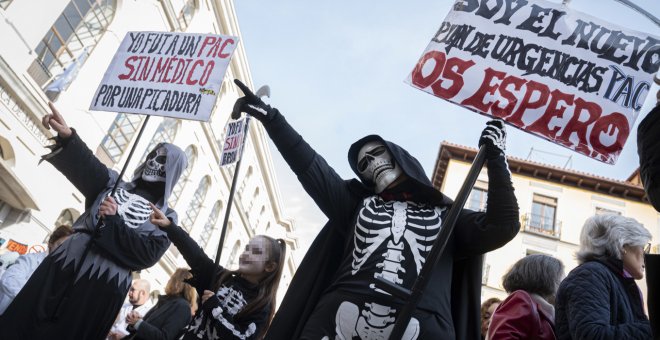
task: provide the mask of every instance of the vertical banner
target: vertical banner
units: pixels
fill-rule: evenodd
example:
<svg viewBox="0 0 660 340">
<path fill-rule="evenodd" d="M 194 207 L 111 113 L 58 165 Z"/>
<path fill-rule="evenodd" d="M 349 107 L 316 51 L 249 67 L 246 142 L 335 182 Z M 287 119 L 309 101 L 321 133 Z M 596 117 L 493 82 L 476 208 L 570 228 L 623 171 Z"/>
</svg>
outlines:
<svg viewBox="0 0 660 340">
<path fill-rule="evenodd" d="M 444 20 L 406 81 L 414 87 L 484 115 L 502 119 L 523 130 L 605 163 L 615 164 L 650 89 L 653 78 L 660 65 L 660 38 L 646 33 L 629 30 L 568 8 L 562 5 L 545 1 L 507 0 L 498 1 L 474 0 L 458 0 Z"/>
<path fill-rule="evenodd" d="M 89 109 L 116 112 L 137 113 L 203 121 L 208 121 L 214 107 L 231 57 L 238 43 L 238 37 L 209 34 L 177 33 L 171 32 L 128 32 L 118 49 L 93 98 Z"/>
<path fill-rule="evenodd" d="M 221 161 L 220 166 L 223 166 L 235 163 L 240 157 L 245 136 L 245 127 L 248 122 L 247 118 L 244 117 L 234 121 L 229 121 L 225 129 L 225 139 L 221 156 Z"/>
</svg>

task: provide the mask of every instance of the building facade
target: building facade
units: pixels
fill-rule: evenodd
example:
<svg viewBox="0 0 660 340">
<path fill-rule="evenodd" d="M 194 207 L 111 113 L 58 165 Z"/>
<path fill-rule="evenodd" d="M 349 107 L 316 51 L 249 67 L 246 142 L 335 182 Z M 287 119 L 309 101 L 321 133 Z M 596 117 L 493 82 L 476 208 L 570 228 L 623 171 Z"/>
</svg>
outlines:
<svg viewBox="0 0 660 340">
<path fill-rule="evenodd" d="M 2 39 L 0 52 L 0 251 L 15 250 L 23 252 L 40 251 L 48 234 L 56 225 L 72 223 L 84 209 L 83 196 L 48 163 L 38 164 L 52 134 L 41 125 L 41 118 L 48 113 L 48 101 L 53 100 L 69 125 L 75 128 L 82 139 L 102 162 L 119 173 L 127 162 L 126 178 L 130 178 L 136 166 L 156 143 L 166 141 L 181 147 L 188 154 L 189 164 L 168 202 L 179 214 L 180 223 L 211 257 L 215 258 L 236 165 L 219 167 L 226 125 L 234 102 L 242 94 L 231 80 L 237 77 L 251 87 L 251 75 L 243 45 L 239 43 L 230 63 L 213 114 L 208 122 L 188 121 L 152 116 L 146 125 L 131 160 L 126 161 L 146 116 L 114 112 L 95 112 L 88 109 L 95 91 L 117 48 L 128 31 L 162 31 L 208 33 L 241 36 L 232 0 L 46 0 L 24 1 L 2 0 L 0 4 L 0 35 Z M 249 131 L 228 223 L 220 264 L 229 268 L 236 268 L 239 254 L 252 236 L 262 233 L 284 239 L 288 246 L 288 254 L 280 290 L 282 296 L 296 268 L 292 254 L 298 247 L 292 221 L 283 216 L 280 195 L 264 130 L 260 124 L 252 123 Z M 156 266 L 136 274 L 151 281 L 152 287 L 161 291 L 173 270 L 187 265 L 173 245 Z"/>
<path fill-rule="evenodd" d="M 502 277 L 514 263 L 526 255 L 540 253 L 556 257 L 564 263 L 567 273 L 578 265 L 574 254 L 578 249 L 580 232 L 585 220 L 595 214 L 612 213 L 634 218 L 645 226 L 652 234 L 653 252 L 657 254 L 660 235 L 660 214 L 653 209 L 648 200 L 636 174 L 623 181 L 606 178 L 591 174 L 565 169 L 512 157 L 507 157 L 520 210 L 521 230 L 514 239 L 501 248 L 485 254 L 482 282 L 482 300 L 494 297 L 504 299 L 507 295 L 502 286 Z M 477 153 L 477 149 L 442 142 L 433 175 L 433 185 L 451 198 L 456 196 Z M 486 206 L 488 175 L 484 166 L 464 207 L 474 210 L 484 210 Z M 639 280 L 638 284 L 646 297 L 646 280 Z"/>
</svg>

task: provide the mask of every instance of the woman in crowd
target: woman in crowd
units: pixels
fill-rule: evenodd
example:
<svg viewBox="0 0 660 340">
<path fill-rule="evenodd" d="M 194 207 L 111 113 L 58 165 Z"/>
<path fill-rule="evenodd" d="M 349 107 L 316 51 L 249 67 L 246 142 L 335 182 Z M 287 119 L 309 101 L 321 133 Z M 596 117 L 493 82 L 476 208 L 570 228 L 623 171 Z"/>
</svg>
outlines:
<svg viewBox="0 0 660 340">
<path fill-rule="evenodd" d="M 284 264 L 286 247 L 283 240 L 261 235 L 254 236 L 246 246 L 239 258 L 239 268 L 235 270 L 228 270 L 214 263 L 188 234 L 164 215 L 161 211 L 152 205 L 154 212 L 151 217 L 151 221 L 166 231 L 169 238 L 178 249 L 190 266 L 193 277 L 191 283 L 201 295 L 202 304 L 191 322 L 185 329 L 181 339 L 187 340 L 212 339 L 260 339 L 266 331 L 274 313 L 276 294 Z"/>
<path fill-rule="evenodd" d="M 557 294 L 556 317 L 557 335 L 559 339 L 651 339 L 651 329 L 649 321 L 644 312 L 642 295 L 635 281 L 643 278 L 645 268 L 644 255 L 648 250 L 651 233 L 634 219 L 612 214 L 594 216 L 586 220 L 580 236 L 580 246 L 577 256 L 579 266 L 572 270 L 560 286 Z"/>
<path fill-rule="evenodd" d="M 516 262 L 503 278 L 503 288 L 510 294 L 500 305 L 492 316 L 487 338 L 491 340 L 508 339 L 528 339 L 555 340 L 554 323 L 554 308 L 552 303 L 560 283 L 564 276 L 564 266 L 561 261 L 553 257 L 540 254 L 533 254 L 525 257 Z"/>
<path fill-rule="evenodd" d="M 160 296 L 156 305 L 142 318 L 138 312 L 130 312 L 126 318 L 130 334 L 125 338 L 133 340 L 172 340 L 182 333 L 183 329 L 191 320 L 191 309 L 196 307 L 198 296 L 194 288 L 183 281 L 192 278 L 192 274 L 187 269 L 179 268 L 172 275 L 165 288 L 165 295 Z"/>
<path fill-rule="evenodd" d="M 488 333 L 488 330 L 491 318 L 494 312 L 502 301 L 498 298 L 493 297 L 488 299 L 481 304 L 481 340 L 485 339 Z"/>
</svg>

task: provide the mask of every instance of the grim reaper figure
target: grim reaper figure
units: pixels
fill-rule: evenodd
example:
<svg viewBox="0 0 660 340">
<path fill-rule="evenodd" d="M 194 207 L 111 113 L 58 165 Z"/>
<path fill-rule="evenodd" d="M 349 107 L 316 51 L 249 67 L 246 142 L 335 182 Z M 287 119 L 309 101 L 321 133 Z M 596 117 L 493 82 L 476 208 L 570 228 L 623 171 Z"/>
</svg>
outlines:
<svg viewBox="0 0 660 340">
<path fill-rule="evenodd" d="M 453 202 L 432 186 L 419 162 L 404 149 L 376 135 L 366 136 L 353 144 L 348 151 L 348 161 L 360 180 L 343 180 L 303 139 L 287 122 L 279 111 L 265 104 L 237 79 L 236 82 L 246 95 L 236 102 L 233 117 L 244 111 L 261 121 L 269 135 L 304 187 L 329 220 L 316 238 L 298 269 L 267 334 L 266 339 L 387 339 L 396 321 L 396 316 L 405 302 L 377 288 L 375 284 L 377 278 L 382 278 L 408 289 L 412 286 Z M 489 186 L 486 212 L 462 211 L 453 234 L 431 277 L 424 296 L 405 332 L 404 339 L 480 339 L 480 293 L 482 254 L 500 247 L 512 239 L 519 230 L 518 207 L 504 153 L 505 131 L 502 121 L 488 122 L 479 142 L 486 145 Z"/>
<path fill-rule="evenodd" d="M 155 264 L 167 249 L 170 243 L 165 233 L 150 222 L 151 203 L 162 210 L 173 222 L 177 220 L 176 212 L 167 206 L 167 200 L 180 175 L 187 165 L 185 153 L 173 144 L 160 143 L 148 155 L 146 161 L 138 166 L 130 182 L 123 182 L 116 172 L 103 165 L 79 137 L 76 131 L 68 127 L 59 112 L 51 105 L 52 114 L 45 115 L 42 122 L 46 128 L 53 128 L 57 133 L 56 144 L 50 147 L 53 151 L 43 157 L 62 173 L 85 197 L 85 212 L 73 223 L 75 233 L 43 261 L 0 319 L 3 340 L 26 339 L 62 339 L 81 340 L 104 339 L 113 323 L 131 285 L 133 271 L 148 268 Z M 116 181 L 120 181 L 115 196 L 108 196 Z M 102 222 L 100 228 L 95 228 L 100 218 Z"/>
</svg>

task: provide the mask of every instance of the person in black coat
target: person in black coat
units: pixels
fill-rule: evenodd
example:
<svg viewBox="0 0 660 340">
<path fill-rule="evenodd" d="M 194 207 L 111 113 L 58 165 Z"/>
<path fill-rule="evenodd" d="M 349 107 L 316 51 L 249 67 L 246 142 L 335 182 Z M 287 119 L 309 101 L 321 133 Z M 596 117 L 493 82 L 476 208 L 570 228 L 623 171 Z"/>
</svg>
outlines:
<svg viewBox="0 0 660 340">
<path fill-rule="evenodd" d="M 658 212 L 660 212 L 660 91 L 657 92 L 657 104 L 647 115 L 642 121 L 638 128 L 637 137 L 638 153 L 640 161 L 640 176 L 646 192 L 648 199 Z M 660 338 L 660 254 L 647 254 L 645 258 L 646 262 L 647 306 L 655 340 Z M 654 79 L 656 84 L 660 85 L 660 79 L 657 75 Z"/>
<path fill-rule="evenodd" d="M 644 255 L 649 249 L 651 236 L 650 232 L 634 219 L 614 214 L 604 214 L 590 217 L 582 228 L 580 239 L 580 246 L 577 256 L 579 266 L 572 270 L 562 282 L 557 292 L 555 316 L 556 335 L 559 340 L 578 339 L 651 339 L 651 329 L 649 321 L 644 311 L 642 294 L 635 281 L 644 278 Z"/>
<path fill-rule="evenodd" d="M 404 301 L 386 294 L 375 286 L 375 279 L 380 277 L 406 288 L 411 288 L 453 202 L 433 186 L 418 161 L 401 147 L 376 135 L 364 137 L 353 144 L 348 151 L 349 164 L 361 180 L 343 180 L 303 139 L 287 122 L 279 111 L 266 105 L 239 81 L 235 81 L 245 95 L 235 103 L 233 117 L 237 118 L 241 112 L 246 112 L 260 121 L 284 158 L 309 194 L 329 219 L 328 223 L 316 238 L 298 269 L 267 334 L 265 339 L 375 338 L 389 336 Z M 479 143 L 486 145 L 489 182 L 487 212 L 477 212 L 463 209 L 448 245 L 430 277 L 428 287 L 404 335 L 404 339 L 480 339 L 480 314 L 481 254 L 502 247 L 519 232 L 518 207 L 504 153 L 505 135 L 502 121 L 492 121 L 484 131 Z"/>
<path fill-rule="evenodd" d="M 142 318 L 138 312 L 130 312 L 126 318 L 130 334 L 122 339 L 139 340 L 172 340 L 182 333 L 185 326 L 190 322 L 192 315 L 192 310 L 197 304 L 197 294 L 194 288 L 183 281 L 192 278 L 192 275 L 188 269 L 178 268 L 172 275 L 165 288 L 165 295 L 160 295 L 157 304 L 153 307 Z"/>
</svg>

